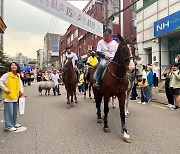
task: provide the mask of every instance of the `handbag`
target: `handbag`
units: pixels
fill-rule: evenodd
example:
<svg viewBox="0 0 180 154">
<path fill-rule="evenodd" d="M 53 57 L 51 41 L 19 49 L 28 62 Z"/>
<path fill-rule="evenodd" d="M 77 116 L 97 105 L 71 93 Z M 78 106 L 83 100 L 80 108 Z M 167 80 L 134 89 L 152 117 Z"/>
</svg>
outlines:
<svg viewBox="0 0 180 154">
<path fill-rule="evenodd" d="M 26 100 L 25 97 L 20 97 L 19 100 L 19 114 L 22 115 L 25 113 L 25 104 Z"/>
</svg>

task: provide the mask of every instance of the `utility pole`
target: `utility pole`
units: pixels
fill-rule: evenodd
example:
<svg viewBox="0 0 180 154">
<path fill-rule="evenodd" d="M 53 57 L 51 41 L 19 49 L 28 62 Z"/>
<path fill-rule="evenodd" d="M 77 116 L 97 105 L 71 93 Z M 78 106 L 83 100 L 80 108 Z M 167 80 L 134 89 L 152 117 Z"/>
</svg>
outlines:
<svg viewBox="0 0 180 154">
<path fill-rule="evenodd" d="M 122 11 L 120 16 L 121 18 L 120 22 L 121 26 L 121 36 L 124 37 L 124 11 Z M 123 7 L 124 3 L 124 0 L 120 0 L 120 5 L 121 9 L 119 10 L 123 10 L 124 6 Z"/>
</svg>

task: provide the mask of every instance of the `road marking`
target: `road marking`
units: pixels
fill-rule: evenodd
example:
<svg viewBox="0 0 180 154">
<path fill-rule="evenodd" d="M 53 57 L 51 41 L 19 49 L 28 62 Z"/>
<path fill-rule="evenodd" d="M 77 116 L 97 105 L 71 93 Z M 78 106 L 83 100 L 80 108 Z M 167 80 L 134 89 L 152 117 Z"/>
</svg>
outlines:
<svg viewBox="0 0 180 154">
<path fill-rule="evenodd" d="M 168 108 L 166 107 L 160 106 L 155 104 L 151 104 L 151 106 L 152 106 L 166 110 Z"/>
</svg>

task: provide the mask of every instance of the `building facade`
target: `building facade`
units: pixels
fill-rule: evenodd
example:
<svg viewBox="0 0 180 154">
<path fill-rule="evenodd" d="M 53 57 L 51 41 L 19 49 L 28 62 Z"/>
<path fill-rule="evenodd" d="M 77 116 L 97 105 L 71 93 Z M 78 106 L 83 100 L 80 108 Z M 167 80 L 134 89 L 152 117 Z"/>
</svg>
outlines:
<svg viewBox="0 0 180 154">
<path fill-rule="evenodd" d="M 122 28 L 121 27 L 121 17 L 122 16 L 118 15 L 113 18 L 114 19 L 108 20 L 109 17 L 120 9 L 122 4 L 123 4 L 123 9 L 124 8 L 131 4 L 133 0 L 123 0 L 123 2 L 124 3 L 121 3 L 122 0 L 90 0 L 83 10 L 86 13 L 97 20 L 102 23 L 104 23 L 104 28 L 111 28 L 113 32 L 113 38 L 117 40 L 117 35 L 115 34 L 119 33 L 126 37 L 131 37 L 131 35 L 135 33 L 133 26 L 133 15 L 133 8 L 132 7 L 124 11 L 123 18 L 123 28 L 124 26 L 123 32 L 121 32 Z M 87 57 L 88 52 L 92 50 L 96 50 L 97 45 L 98 41 L 103 38 L 86 31 L 79 28 L 73 25 L 70 25 L 66 32 L 60 41 L 60 63 L 64 62 L 63 61 L 63 54 L 67 46 L 70 46 L 73 52 L 74 52 L 78 55 L 79 59 L 82 59 Z"/>
<path fill-rule="evenodd" d="M 37 55 L 37 66 L 41 68 L 42 68 L 44 60 L 44 54 L 43 49 L 40 49 L 36 51 Z"/>
<path fill-rule="evenodd" d="M 3 20 L 4 20 L 4 0 L 0 0 L 0 52 L 3 53 L 4 47 L 3 48 L 4 44 L 4 39 L 3 35 L 7 27 Z"/>
<path fill-rule="evenodd" d="M 44 46 L 43 50 L 44 56 L 44 60 L 43 62 L 46 68 L 59 67 L 59 42 L 62 36 L 58 34 L 47 33 L 44 38 Z"/>
<path fill-rule="evenodd" d="M 167 66 L 173 63 L 177 54 L 180 53 L 180 1 L 178 0 L 140 0 L 137 4 L 137 16 L 136 14 L 137 22 L 137 35 L 138 51 L 142 58 L 144 64 L 154 64 L 154 62 L 159 62 L 160 64 L 160 71 L 159 76 L 166 66 Z"/>
</svg>

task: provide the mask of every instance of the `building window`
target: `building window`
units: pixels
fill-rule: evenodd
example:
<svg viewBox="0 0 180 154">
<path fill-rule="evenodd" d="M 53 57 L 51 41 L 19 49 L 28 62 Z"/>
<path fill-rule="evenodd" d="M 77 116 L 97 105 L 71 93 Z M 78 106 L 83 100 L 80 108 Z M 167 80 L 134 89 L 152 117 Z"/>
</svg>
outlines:
<svg viewBox="0 0 180 154">
<path fill-rule="evenodd" d="M 67 40 L 67 45 L 69 45 L 71 41 L 71 39 L 70 41 L 71 37 L 68 37 Z"/>
<path fill-rule="evenodd" d="M 78 38 L 78 28 L 74 33 L 74 40 L 77 36 Z"/>
<path fill-rule="evenodd" d="M 70 41 L 72 42 L 74 38 L 73 39 L 73 34 L 71 34 L 71 40 Z"/>
</svg>

